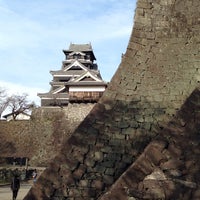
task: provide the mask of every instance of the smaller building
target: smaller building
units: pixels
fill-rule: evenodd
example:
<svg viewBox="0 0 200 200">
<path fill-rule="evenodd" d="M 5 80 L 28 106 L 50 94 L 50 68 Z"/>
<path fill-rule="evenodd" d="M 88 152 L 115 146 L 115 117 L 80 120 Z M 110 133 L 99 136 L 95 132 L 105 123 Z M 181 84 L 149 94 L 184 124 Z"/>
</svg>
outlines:
<svg viewBox="0 0 200 200">
<path fill-rule="evenodd" d="M 31 115 L 30 115 L 26 113 L 20 113 L 16 116 L 15 120 L 12 113 L 10 113 L 3 116 L 3 118 L 7 120 L 5 121 L 18 120 L 30 120 Z"/>
<path fill-rule="evenodd" d="M 95 62 L 96 58 L 93 52 L 91 44 L 70 44 L 69 49 L 63 51 L 65 55 L 65 59 L 62 63 L 61 69 L 56 71 L 50 71 L 54 79 L 50 83 L 51 87 L 49 93 L 38 93 L 38 95 L 41 99 L 41 106 L 64 106 L 74 102 L 78 103 L 85 102 L 97 102 L 102 95 L 105 90 L 108 84 L 104 81 L 103 82 L 100 72 L 96 63 Z"/>
</svg>

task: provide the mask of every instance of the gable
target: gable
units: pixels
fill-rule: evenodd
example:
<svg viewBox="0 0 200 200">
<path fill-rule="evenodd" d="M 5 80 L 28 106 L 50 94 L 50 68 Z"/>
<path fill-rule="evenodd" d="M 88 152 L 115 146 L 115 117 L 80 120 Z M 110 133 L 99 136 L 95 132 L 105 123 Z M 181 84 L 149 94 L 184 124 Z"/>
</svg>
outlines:
<svg viewBox="0 0 200 200">
<path fill-rule="evenodd" d="M 92 81 L 97 82 L 101 82 L 103 81 L 96 76 L 96 75 L 89 71 L 87 71 L 87 72 L 83 74 L 75 79 L 74 80 L 73 82 L 85 82 L 83 81 L 88 82 L 88 81 L 91 82 Z"/>
<path fill-rule="evenodd" d="M 61 92 L 64 92 L 65 90 L 65 86 L 62 86 L 58 88 L 51 93 L 53 94 L 57 94 Z"/>
<path fill-rule="evenodd" d="M 95 81 L 92 77 L 88 76 L 86 76 L 84 77 L 79 81 Z"/>
<path fill-rule="evenodd" d="M 76 70 L 80 70 L 87 71 L 89 70 L 82 64 L 78 61 L 77 60 L 75 61 L 71 64 L 69 65 L 65 68 L 64 67 L 64 71 Z"/>
</svg>

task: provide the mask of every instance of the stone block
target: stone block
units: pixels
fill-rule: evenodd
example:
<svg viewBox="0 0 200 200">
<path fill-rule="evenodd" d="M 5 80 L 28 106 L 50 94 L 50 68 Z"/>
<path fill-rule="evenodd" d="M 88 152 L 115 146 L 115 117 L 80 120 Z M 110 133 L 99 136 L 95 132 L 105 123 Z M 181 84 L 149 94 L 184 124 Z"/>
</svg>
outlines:
<svg viewBox="0 0 200 200">
<path fill-rule="evenodd" d="M 130 168 L 129 168 L 123 175 L 120 179 L 120 185 L 121 183 L 124 187 L 127 186 L 131 189 L 132 187 L 132 189 L 137 188 L 139 187 L 139 183 L 143 180 L 145 175 L 144 174 L 144 173 L 139 170 L 135 168 L 135 166 L 134 166 Z"/>
<path fill-rule="evenodd" d="M 173 158 L 161 164 L 162 171 L 163 170 L 167 170 L 178 169 L 185 164 L 184 163 L 184 162 L 178 159 L 179 158 L 174 159 L 176 158 L 173 159 Z"/>
<path fill-rule="evenodd" d="M 86 171 L 86 167 L 84 165 L 80 165 L 78 169 L 76 169 L 73 173 L 74 178 L 77 179 L 81 179 L 81 178 L 85 172 Z"/>
<path fill-rule="evenodd" d="M 110 152 L 112 153 L 105 154 L 104 159 L 104 161 L 121 161 L 121 155 L 123 154 L 118 153 Z M 120 151 L 120 148 L 119 149 Z"/>
<path fill-rule="evenodd" d="M 115 139 L 111 139 L 109 142 L 109 145 L 117 147 L 116 146 L 118 147 L 121 146 L 122 140 L 114 138 Z M 115 149 L 117 149 L 116 147 Z M 112 149 L 113 151 L 113 148 Z"/>
<path fill-rule="evenodd" d="M 135 13 L 136 17 L 139 16 L 144 16 L 144 9 L 143 8 L 140 8 L 136 9 Z"/>
<path fill-rule="evenodd" d="M 87 158 L 84 160 L 84 164 L 88 167 L 94 167 L 95 163 L 95 159 L 94 161 L 92 158 Z"/>
<path fill-rule="evenodd" d="M 143 1 L 138 1 L 137 5 L 137 9 L 138 8 L 150 9 L 154 6 L 153 5 L 151 2 Z"/>
<path fill-rule="evenodd" d="M 159 139 L 161 140 L 155 140 L 151 142 L 151 145 L 157 149 L 161 151 L 164 151 L 162 150 L 168 146 L 168 142 L 163 139 L 164 140 Z"/>
<path fill-rule="evenodd" d="M 108 168 L 105 170 L 105 174 L 108 175 L 113 176 L 115 172 L 115 169 L 113 168 Z"/>
<path fill-rule="evenodd" d="M 144 116 L 142 115 L 135 115 L 135 121 L 137 122 L 141 122 L 139 123 L 144 122 Z"/>
<path fill-rule="evenodd" d="M 147 180 L 149 181 L 144 181 L 144 190 L 145 188 L 143 198 L 146 199 L 166 199 L 165 196 L 165 192 L 160 181 L 152 180 Z"/>
<path fill-rule="evenodd" d="M 152 173 L 153 169 L 154 166 L 152 164 L 149 160 L 148 161 L 143 153 L 137 160 L 138 161 L 134 163 L 134 169 L 138 170 L 136 171 L 140 171 L 142 172 L 144 177 L 149 174 Z"/>
<path fill-rule="evenodd" d="M 114 136 L 112 137 L 120 140 L 124 140 L 125 139 L 125 135 L 116 133 L 116 134 L 111 135 Z"/>
<path fill-rule="evenodd" d="M 124 128 L 128 128 L 130 126 L 130 122 L 128 121 L 121 121 L 118 123 L 118 127 L 124 129 Z"/>
<path fill-rule="evenodd" d="M 153 123 L 154 118 L 153 120 L 152 110 L 151 112 L 151 115 L 148 116 L 146 112 L 145 115 L 146 113 L 144 120 L 144 121 L 149 123 Z"/>
<path fill-rule="evenodd" d="M 193 193 L 193 198 L 192 199 L 196 200 L 200 199 L 200 188 L 198 187 Z"/>
<path fill-rule="evenodd" d="M 106 169 L 105 167 L 100 165 L 101 164 L 99 164 L 95 166 L 94 169 L 95 171 L 101 174 L 104 174 Z"/>
<path fill-rule="evenodd" d="M 102 161 L 104 156 L 102 152 L 100 151 L 96 152 L 94 154 L 94 160 L 97 161 Z"/>
<path fill-rule="evenodd" d="M 155 33 L 153 32 L 146 32 L 146 38 L 149 40 L 154 40 L 155 38 Z"/>
<path fill-rule="evenodd" d="M 88 189 L 84 189 L 81 194 L 82 196 L 81 195 L 82 199 L 88 199 L 95 200 L 94 196 L 96 195 L 96 192 L 94 188 L 86 188 Z"/>
<path fill-rule="evenodd" d="M 137 129 L 139 127 L 139 123 L 135 120 L 132 120 L 130 123 L 131 128 L 133 128 Z"/>
<path fill-rule="evenodd" d="M 89 187 L 89 182 L 86 178 L 85 180 L 80 180 L 80 182 L 79 183 L 81 187 Z"/>
<path fill-rule="evenodd" d="M 148 146 L 145 150 L 145 156 L 149 161 L 150 162 L 155 165 L 158 165 L 161 161 L 166 159 L 164 155 L 161 151 L 153 146 Z"/>
<path fill-rule="evenodd" d="M 134 131 L 136 131 L 132 128 L 128 128 L 126 129 L 122 129 L 122 134 L 125 135 L 129 135 L 134 134 Z M 138 125 L 138 124 L 137 123 L 137 125 Z"/>
<path fill-rule="evenodd" d="M 91 187 L 96 189 L 99 190 L 103 190 L 104 187 L 104 183 L 102 181 L 98 180 L 93 180 L 91 184 Z"/>
<path fill-rule="evenodd" d="M 79 163 L 79 161 L 78 160 L 66 158 L 66 161 L 65 165 L 68 169 L 72 170 L 76 169 Z"/>
<path fill-rule="evenodd" d="M 69 197 L 74 198 L 81 196 L 81 190 L 79 190 L 75 188 L 71 188 L 69 191 Z"/>
<path fill-rule="evenodd" d="M 114 167 L 115 163 L 115 161 L 111 160 L 107 160 L 109 161 L 103 161 L 101 164 L 101 166 L 108 168 L 110 168 Z"/>
<path fill-rule="evenodd" d="M 107 185 L 111 185 L 114 181 L 114 180 L 113 176 L 105 175 L 103 175 L 103 182 Z"/>
<path fill-rule="evenodd" d="M 105 146 L 105 144 L 103 148 L 101 148 L 101 152 L 106 153 L 112 152 L 112 147 L 110 146 Z"/>
<path fill-rule="evenodd" d="M 146 130 L 150 131 L 151 129 L 151 127 L 152 123 L 147 122 L 143 122 L 145 123 L 142 123 L 142 127 Z"/>
</svg>

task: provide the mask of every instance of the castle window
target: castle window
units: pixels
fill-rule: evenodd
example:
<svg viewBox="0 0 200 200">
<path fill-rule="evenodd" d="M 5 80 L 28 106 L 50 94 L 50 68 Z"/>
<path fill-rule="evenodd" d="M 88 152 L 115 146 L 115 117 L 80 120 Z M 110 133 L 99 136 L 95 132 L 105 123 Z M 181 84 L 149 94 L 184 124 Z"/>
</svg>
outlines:
<svg viewBox="0 0 200 200">
<path fill-rule="evenodd" d="M 79 54 L 74 54 L 73 58 L 76 59 L 80 59 L 81 57 L 81 55 Z"/>
</svg>

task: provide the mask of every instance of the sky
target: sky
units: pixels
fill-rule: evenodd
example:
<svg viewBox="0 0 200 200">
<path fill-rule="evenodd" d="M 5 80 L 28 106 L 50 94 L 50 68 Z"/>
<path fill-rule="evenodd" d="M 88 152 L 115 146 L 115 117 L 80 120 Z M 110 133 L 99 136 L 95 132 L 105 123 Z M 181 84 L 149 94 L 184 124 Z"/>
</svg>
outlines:
<svg viewBox="0 0 200 200">
<path fill-rule="evenodd" d="M 48 92 L 50 89 L 50 82 L 53 78 L 49 71 L 52 70 L 60 70 L 64 56 L 63 49 L 68 49 L 70 43 L 79 44 L 91 43 L 96 58 L 96 62 L 101 73 L 103 80 L 110 81 L 117 69 L 121 61 L 121 54 L 125 53 L 132 30 L 136 0 L 78 0 L 74 1 L 70 0 L 13 0 L 0 0 L 0 87 L 5 89 L 9 95 L 27 93 L 30 101 L 34 101 L 38 105 L 40 105 L 40 98 L 36 96 L 39 93 Z"/>
</svg>

